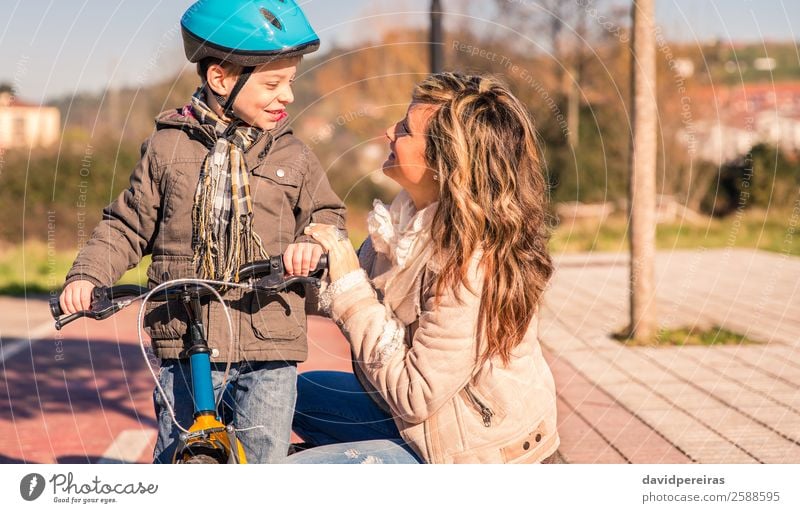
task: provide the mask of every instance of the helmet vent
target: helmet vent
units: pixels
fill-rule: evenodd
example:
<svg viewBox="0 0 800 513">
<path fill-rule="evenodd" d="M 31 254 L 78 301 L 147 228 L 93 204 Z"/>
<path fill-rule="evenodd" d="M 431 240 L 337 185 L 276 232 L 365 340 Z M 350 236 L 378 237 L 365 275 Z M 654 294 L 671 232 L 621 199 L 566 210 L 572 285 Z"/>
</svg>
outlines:
<svg viewBox="0 0 800 513">
<path fill-rule="evenodd" d="M 260 10 L 261 13 L 267 21 L 268 21 L 275 27 L 280 30 L 284 29 L 283 25 L 277 17 L 272 12 L 267 9 L 262 7 Z"/>
</svg>

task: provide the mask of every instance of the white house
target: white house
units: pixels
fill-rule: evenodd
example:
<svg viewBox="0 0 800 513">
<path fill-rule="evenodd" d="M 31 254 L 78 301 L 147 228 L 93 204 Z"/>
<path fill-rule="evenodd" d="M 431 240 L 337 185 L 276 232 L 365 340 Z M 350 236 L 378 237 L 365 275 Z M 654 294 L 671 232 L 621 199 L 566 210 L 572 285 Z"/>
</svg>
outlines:
<svg viewBox="0 0 800 513">
<path fill-rule="evenodd" d="M 0 94 L 0 148 L 24 148 L 48 146 L 55 144 L 60 136 L 60 113 L 57 108 L 28 104 L 17 100 L 12 94 L 5 92 Z"/>
</svg>

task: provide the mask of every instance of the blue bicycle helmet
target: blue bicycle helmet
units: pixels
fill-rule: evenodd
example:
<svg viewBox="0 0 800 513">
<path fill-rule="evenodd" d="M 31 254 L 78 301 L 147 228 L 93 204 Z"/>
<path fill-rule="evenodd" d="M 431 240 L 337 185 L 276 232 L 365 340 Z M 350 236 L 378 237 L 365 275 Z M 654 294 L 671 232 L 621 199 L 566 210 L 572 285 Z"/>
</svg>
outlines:
<svg viewBox="0 0 800 513">
<path fill-rule="evenodd" d="M 232 115 L 233 101 L 257 65 L 278 59 L 294 57 L 316 51 L 320 44 L 319 38 L 295 0 L 200 0 L 188 8 L 180 20 L 186 58 L 194 64 L 210 57 L 245 67 L 236 85 L 228 98 L 218 97 L 226 115 Z"/>
<path fill-rule="evenodd" d="M 200 0 L 189 8 L 181 18 L 181 25 L 185 52 L 189 61 L 195 63 L 207 57 L 212 57 L 244 66 L 255 66 L 274 59 L 303 55 L 318 50 L 320 42 L 319 38 L 295 0 Z"/>
</svg>

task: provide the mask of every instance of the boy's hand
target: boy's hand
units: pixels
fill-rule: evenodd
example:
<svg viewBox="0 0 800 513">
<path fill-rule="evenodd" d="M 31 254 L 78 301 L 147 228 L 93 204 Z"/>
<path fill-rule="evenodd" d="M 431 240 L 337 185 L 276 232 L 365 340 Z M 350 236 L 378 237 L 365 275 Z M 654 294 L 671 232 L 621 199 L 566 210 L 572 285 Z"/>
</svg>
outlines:
<svg viewBox="0 0 800 513">
<path fill-rule="evenodd" d="M 283 257 L 285 269 L 287 275 L 302 276 L 308 276 L 310 271 L 316 267 L 323 252 L 323 248 L 319 244 L 311 243 L 294 243 L 289 245 Z"/>
<path fill-rule="evenodd" d="M 83 280 L 78 280 L 68 284 L 62 292 L 60 299 L 60 305 L 63 313 L 67 315 L 75 313 L 79 311 L 89 310 L 91 306 L 91 302 L 92 292 L 95 287 L 93 283 Z"/>
</svg>

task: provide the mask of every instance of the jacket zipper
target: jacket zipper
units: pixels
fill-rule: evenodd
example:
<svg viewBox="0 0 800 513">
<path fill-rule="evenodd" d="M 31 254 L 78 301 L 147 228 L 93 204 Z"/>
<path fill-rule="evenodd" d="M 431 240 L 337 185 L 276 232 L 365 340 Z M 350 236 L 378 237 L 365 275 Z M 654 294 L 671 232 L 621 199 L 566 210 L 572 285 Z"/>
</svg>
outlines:
<svg viewBox="0 0 800 513">
<path fill-rule="evenodd" d="M 427 422 L 429 442 L 429 455 L 431 463 L 439 463 L 443 462 L 443 457 L 440 445 L 438 423 L 438 414 L 434 414 Z"/>
<path fill-rule="evenodd" d="M 493 410 L 480 400 L 477 397 L 472 391 L 469 385 L 465 385 L 465 390 L 473 403 L 479 410 L 485 427 L 491 427 L 491 419 L 494 414 Z"/>
<path fill-rule="evenodd" d="M 270 152 L 271 152 L 272 146 L 274 142 L 274 137 L 272 133 L 262 134 L 262 137 L 269 137 L 263 148 L 258 155 L 258 159 L 262 160 L 267 157 Z M 254 142 L 253 145 L 254 146 L 260 142 L 260 138 Z"/>
</svg>

